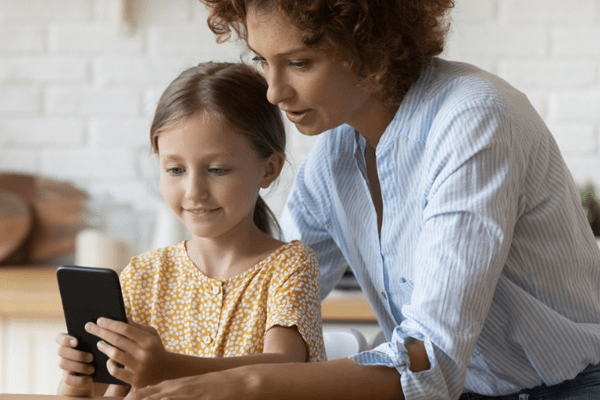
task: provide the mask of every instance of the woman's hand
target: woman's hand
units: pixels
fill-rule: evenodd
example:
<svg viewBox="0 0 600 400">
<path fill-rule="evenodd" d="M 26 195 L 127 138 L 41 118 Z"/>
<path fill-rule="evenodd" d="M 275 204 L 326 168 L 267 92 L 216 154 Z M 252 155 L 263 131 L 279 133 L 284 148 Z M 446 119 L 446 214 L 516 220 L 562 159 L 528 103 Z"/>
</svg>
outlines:
<svg viewBox="0 0 600 400">
<path fill-rule="evenodd" d="M 258 380 L 258 376 L 252 372 L 254 369 L 252 365 L 247 367 L 240 367 L 218 372 L 163 381 L 159 384 L 141 389 L 133 390 L 126 396 L 124 400 L 153 400 L 166 399 L 189 400 L 224 400 L 239 399 L 250 400 L 258 398 L 256 389 Z"/>
<path fill-rule="evenodd" d="M 113 376 L 129 384 L 135 389 L 158 383 L 165 377 L 165 371 L 169 371 L 170 353 L 165 350 L 158 332 L 152 327 L 139 324 L 130 319 L 128 323 L 108 319 L 100 318 L 96 324 L 91 322 L 86 325 L 86 331 L 102 339 L 98 344 L 98 348 L 110 358 L 107 364 L 108 371 Z"/>
<path fill-rule="evenodd" d="M 63 377 L 58 389 L 58 395 L 69 396 L 92 396 L 94 387 L 92 379 L 90 375 L 94 372 L 94 367 L 90 364 L 93 359 L 93 354 L 74 349 L 78 344 L 77 339 L 64 333 L 59 333 L 56 338 L 56 342 L 59 346 L 58 350 L 58 354 L 60 358 L 59 366 L 63 371 Z"/>
</svg>

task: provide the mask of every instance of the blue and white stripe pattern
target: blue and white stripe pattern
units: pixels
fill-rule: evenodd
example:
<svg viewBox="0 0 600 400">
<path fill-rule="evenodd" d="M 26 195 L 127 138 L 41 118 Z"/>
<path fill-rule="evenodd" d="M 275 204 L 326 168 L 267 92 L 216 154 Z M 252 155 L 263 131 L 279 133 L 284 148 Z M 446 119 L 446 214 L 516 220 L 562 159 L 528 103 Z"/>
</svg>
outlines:
<svg viewBox="0 0 600 400">
<path fill-rule="evenodd" d="M 365 140 L 346 124 L 323 134 L 299 170 L 281 221 L 286 240 L 300 239 L 316 251 L 321 266 L 321 297 L 328 295 L 349 264 L 370 302 L 389 341 L 376 349 L 350 357 L 357 363 L 386 365 L 398 369 L 406 399 L 457 399 L 464 390 L 487 395 L 502 395 L 544 383 L 551 385 L 573 377 L 591 363 L 600 362 L 600 254 L 580 203 L 580 195 L 548 129 L 524 95 L 499 78 L 469 65 L 435 59 L 408 94 L 375 150 L 383 201 L 383 223 L 379 240 L 376 215 L 369 190 L 364 160 Z M 432 369 L 414 374 L 408 369 L 404 341 L 408 337 L 424 340 Z"/>
</svg>

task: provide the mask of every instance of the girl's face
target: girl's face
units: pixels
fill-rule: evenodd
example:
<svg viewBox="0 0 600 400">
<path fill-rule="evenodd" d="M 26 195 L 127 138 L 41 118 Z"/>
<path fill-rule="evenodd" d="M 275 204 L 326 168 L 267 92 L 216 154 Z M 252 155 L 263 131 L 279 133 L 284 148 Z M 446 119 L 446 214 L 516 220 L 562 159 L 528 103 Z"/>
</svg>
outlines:
<svg viewBox="0 0 600 400">
<path fill-rule="evenodd" d="M 204 112 L 200 112 L 160 132 L 157 142 L 161 173 L 161 188 L 165 201 L 174 213 L 197 238 L 221 238 L 230 239 L 234 236 L 257 229 L 253 222 L 253 213 L 260 188 L 266 188 L 274 181 L 280 172 L 284 156 L 275 154 L 266 159 L 261 159 L 249 140 L 226 123 L 223 118 Z"/>
<path fill-rule="evenodd" d="M 267 95 L 269 101 L 282 109 L 288 118 L 305 135 L 316 135 L 346 122 L 362 133 L 369 122 L 370 109 L 374 100 L 372 95 L 359 86 L 359 78 L 345 64 L 337 60 L 330 54 L 305 46 L 301 39 L 301 30 L 292 24 L 286 16 L 277 10 L 267 11 L 250 6 L 246 21 L 249 48 L 256 54 L 256 59 L 263 67 L 269 88 Z"/>
</svg>

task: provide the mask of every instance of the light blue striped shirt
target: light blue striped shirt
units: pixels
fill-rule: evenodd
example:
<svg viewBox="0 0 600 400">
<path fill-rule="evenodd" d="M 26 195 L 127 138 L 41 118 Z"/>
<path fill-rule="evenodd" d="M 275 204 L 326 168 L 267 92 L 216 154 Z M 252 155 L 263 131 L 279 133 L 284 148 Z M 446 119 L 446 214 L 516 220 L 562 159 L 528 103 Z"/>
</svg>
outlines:
<svg viewBox="0 0 600 400">
<path fill-rule="evenodd" d="M 591 363 L 600 362 L 600 252 L 584 214 L 577 189 L 552 136 L 525 96 L 501 79 L 469 65 L 434 59 L 404 100 L 376 147 L 377 167 L 383 197 L 383 223 L 379 240 L 376 214 L 368 186 L 364 156 L 365 140 L 346 124 L 322 134 L 300 167 L 281 220 L 286 240 L 299 239 L 315 249 L 320 263 L 322 298 L 331 291 L 348 263 L 369 300 L 388 341 L 374 350 L 350 357 L 357 363 L 396 367 L 401 375 L 401 383 L 407 399 L 455 399 L 467 391 L 488 395 L 502 395 L 544 383 L 552 385 L 573 377 Z M 410 371 L 403 340 L 409 336 L 424 341 L 432 368 L 416 374 Z"/>
</svg>

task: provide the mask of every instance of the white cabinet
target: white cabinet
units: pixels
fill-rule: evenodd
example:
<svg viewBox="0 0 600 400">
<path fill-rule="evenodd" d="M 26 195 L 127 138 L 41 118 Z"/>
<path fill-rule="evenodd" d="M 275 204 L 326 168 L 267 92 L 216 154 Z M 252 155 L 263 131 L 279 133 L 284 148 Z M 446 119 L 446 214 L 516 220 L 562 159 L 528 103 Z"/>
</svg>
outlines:
<svg viewBox="0 0 600 400">
<path fill-rule="evenodd" d="M 54 339 L 58 333 L 66 331 L 62 319 L 19 317 L 0 317 L 0 392 L 6 393 L 41 394 L 55 394 L 62 375 L 62 372 L 58 366 L 57 346 Z"/>
</svg>

